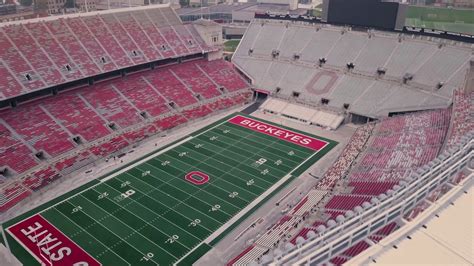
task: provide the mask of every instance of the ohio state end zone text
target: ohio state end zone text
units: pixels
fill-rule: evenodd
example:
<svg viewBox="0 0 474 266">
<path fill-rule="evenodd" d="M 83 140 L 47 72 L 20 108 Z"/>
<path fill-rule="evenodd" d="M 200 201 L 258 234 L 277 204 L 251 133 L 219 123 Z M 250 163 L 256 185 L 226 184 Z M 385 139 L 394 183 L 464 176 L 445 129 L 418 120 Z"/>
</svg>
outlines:
<svg viewBox="0 0 474 266">
<path fill-rule="evenodd" d="M 154 265 L 158 264 L 165 265 L 194 261 L 208 251 L 211 246 L 241 221 L 226 223 L 238 214 L 246 216 L 259 206 L 259 196 L 281 188 L 273 186 L 283 178 L 288 178 L 283 184 L 290 181 L 334 147 L 335 142 L 238 114 L 224 119 L 167 148 L 146 157 L 103 178 L 95 180 L 81 189 L 3 224 L 7 241 L 13 253 L 25 264 L 44 263 L 58 265 L 67 261 L 85 261 L 90 265 L 97 263 L 105 265 Z M 204 241 L 218 229 L 225 230 L 210 243 Z"/>
</svg>

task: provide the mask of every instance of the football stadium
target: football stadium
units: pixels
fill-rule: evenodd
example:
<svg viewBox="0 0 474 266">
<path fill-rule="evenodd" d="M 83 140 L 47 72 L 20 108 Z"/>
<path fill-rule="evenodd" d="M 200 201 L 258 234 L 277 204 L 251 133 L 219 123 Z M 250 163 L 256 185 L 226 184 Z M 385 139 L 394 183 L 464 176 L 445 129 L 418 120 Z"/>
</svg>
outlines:
<svg viewBox="0 0 474 266">
<path fill-rule="evenodd" d="M 305 15 L 288 5 L 258 3 L 220 4 L 205 12 L 203 8 L 176 9 L 175 2 L 95 11 L 79 12 L 0 22 L 0 265 L 332 265 L 473 264 L 474 192 L 474 37 L 469 29 L 469 15 L 438 10 L 428 11 L 402 3 L 360 0 L 346 4 L 338 0 L 323 0 L 321 18 Z M 363 9 L 380 14 L 367 21 Z M 221 12 L 234 16 L 230 22 L 211 17 L 223 17 Z M 225 32 L 232 32 L 233 40 L 224 41 Z M 436 18 L 425 12 L 438 12 Z"/>
</svg>

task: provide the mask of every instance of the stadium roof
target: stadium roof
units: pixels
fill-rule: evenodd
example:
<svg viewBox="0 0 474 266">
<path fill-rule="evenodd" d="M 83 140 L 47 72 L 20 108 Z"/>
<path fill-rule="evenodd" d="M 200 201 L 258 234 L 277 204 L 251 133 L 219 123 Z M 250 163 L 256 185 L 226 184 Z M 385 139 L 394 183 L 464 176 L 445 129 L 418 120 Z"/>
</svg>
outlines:
<svg viewBox="0 0 474 266">
<path fill-rule="evenodd" d="M 55 16 L 43 17 L 25 20 L 10 21 L 4 22 L 0 22 L 0 27 L 11 25 L 16 25 L 21 24 L 32 23 L 42 21 L 46 21 L 57 20 L 63 18 L 83 17 L 90 16 L 100 15 L 104 14 L 119 13 L 150 9 L 170 7 L 170 4 L 157 4 L 155 5 L 141 6 L 135 7 L 121 8 L 106 10 L 95 11 L 84 13 L 74 13 Z"/>
<path fill-rule="evenodd" d="M 474 222 L 474 210 L 471 205 L 474 201 L 474 187 L 471 186 L 468 190 L 444 210 L 426 224 L 426 228 L 421 228 L 410 235 L 411 239 L 406 239 L 396 245 L 397 249 L 391 248 L 377 257 L 372 257 L 377 263 L 372 262 L 371 265 L 418 265 L 422 264 L 429 265 L 471 265 L 474 261 L 474 230 L 473 226 Z M 360 260 L 356 259 L 350 262 L 357 264 Z"/>
<path fill-rule="evenodd" d="M 269 12 L 297 14 L 305 14 L 307 11 L 302 9 L 290 11 L 289 9 L 289 5 L 273 4 L 251 3 L 240 3 L 231 5 L 227 4 L 221 4 L 202 8 L 198 7 L 194 8 L 180 8 L 175 11 L 180 15 L 195 15 L 203 13 L 203 14 L 216 13 L 230 13 L 238 11 L 249 12 Z"/>
<path fill-rule="evenodd" d="M 237 4 L 230 5 L 226 4 L 223 4 L 215 5 L 207 7 L 199 8 L 201 7 L 191 8 L 181 8 L 176 10 L 176 11 L 179 15 L 200 14 L 202 11 L 204 14 L 213 13 L 230 13 L 234 11 L 239 10 L 246 8 L 250 6 L 257 5 L 256 3 L 241 3 Z"/>
</svg>

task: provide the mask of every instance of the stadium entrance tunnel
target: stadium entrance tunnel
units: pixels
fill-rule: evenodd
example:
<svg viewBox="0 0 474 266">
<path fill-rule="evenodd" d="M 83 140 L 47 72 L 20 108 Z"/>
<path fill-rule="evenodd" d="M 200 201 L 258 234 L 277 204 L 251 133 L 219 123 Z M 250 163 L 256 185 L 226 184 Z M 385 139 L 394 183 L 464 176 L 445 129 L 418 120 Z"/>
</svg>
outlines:
<svg viewBox="0 0 474 266">
<path fill-rule="evenodd" d="M 185 178 L 187 181 L 196 185 L 202 185 L 208 182 L 209 180 L 209 176 L 206 174 L 199 171 L 192 171 L 185 175 Z"/>
<path fill-rule="evenodd" d="M 253 90 L 255 102 L 254 103 L 243 110 L 241 112 L 249 115 L 256 111 L 265 100 L 267 99 L 269 92 L 262 90 Z"/>
</svg>

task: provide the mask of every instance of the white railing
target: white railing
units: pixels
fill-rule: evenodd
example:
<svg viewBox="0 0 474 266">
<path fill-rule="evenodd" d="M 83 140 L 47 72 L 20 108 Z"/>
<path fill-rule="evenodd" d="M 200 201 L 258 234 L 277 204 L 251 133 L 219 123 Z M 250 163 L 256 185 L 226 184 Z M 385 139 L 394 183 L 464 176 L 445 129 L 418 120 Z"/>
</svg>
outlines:
<svg viewBox="0 0 474 266">
<path fill-rule="evenodd" d="M 320 264 L 326 262 L 332 257 L 348 248 L 352 245 L 408 212 L 427 196 L 427 195 L 441 184 L 448 182 L 449 178 L 457 173 L 468 164 L 469 161 L 474 155 L 473 147 L 474 143 L 474 139 L 467 139 L 463 144 L 459 145 L 457 149 L 446 152 L 440 155 L 427 165 L 419 169 L 410 177 L 406 181 L 402 181 L 398 188 L 390 192 L 386 198 L 380 197 L 378 201 L 370 207 L 360 212 L 331 228 L 291 250 L 287 251 L 276 257 L 271 261 L 263 263 L 273 265 L 289 265 Z"/>
</svg>

